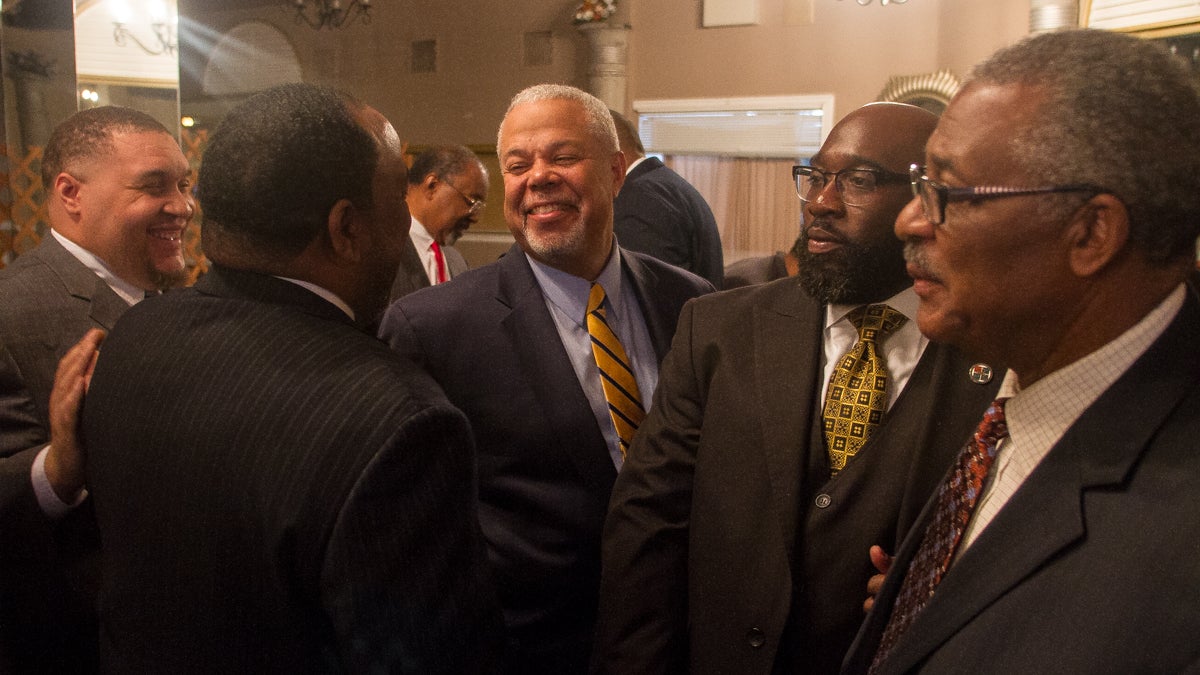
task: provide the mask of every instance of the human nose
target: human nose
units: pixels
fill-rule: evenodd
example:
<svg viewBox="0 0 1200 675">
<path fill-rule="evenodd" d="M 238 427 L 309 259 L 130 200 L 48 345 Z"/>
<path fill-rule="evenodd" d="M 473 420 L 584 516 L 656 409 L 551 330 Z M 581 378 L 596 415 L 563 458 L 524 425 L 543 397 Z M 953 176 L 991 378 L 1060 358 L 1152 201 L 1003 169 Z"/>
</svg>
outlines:
<svg viewBox="0 0 1200 675">
<path fill-rule="evenodd" d="M 559 178 L 555 165 L 551 162 L 540 159 L 535 159 L 532 163 L 528 172 L 528 180 L 530 187 L 534 188 L 556 182 Z"/>
<path fill-rule="evenodd" d="M 927 217 L 923 206 L 919 197 L 914 196 L 899 213 L 894 224 L 894 231 L 897 238 L 904 240 L 929 238 L 933 236 L 934 226 Z"/>
<path fill-rule="evenodd" d="M 177 190 L 167 204 L 164 210 L 168 213 L 174 216 L 190 219 L 193 215 L 195 210 L 195 202 L 189 191 L 185 190 Z"/>
<path fill-rule="evenodd" d="M 835 177 L 830 176 L 826 183 L 814 194 L 810 193 L 807 203 L 807 207 L 814 215 L 843 211 L 845 205 L 843 201 L 840 187 Z"/>
</svg>

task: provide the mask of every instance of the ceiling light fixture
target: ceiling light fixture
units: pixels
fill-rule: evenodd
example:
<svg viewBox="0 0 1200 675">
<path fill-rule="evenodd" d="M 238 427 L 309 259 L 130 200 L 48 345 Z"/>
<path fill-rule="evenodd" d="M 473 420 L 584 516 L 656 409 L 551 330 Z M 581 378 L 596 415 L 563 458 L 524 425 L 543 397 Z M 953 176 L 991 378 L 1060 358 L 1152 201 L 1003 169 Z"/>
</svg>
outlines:
<svg viewBox="0 0 1200 675">
<path fill-rule="evenodd" d="M 293 0 L 292 4 L 296 12 L 295 19 L 296 23 L 305 23 L 316 31 L 326 28 L 337 29 L 356 18 L 360 18 L 364 24 L 369 24 L 371 19 L 370 12 L 372 5 L 371 0 L 350 0 L 347 4 L 340 0 Z"/>
</svg>

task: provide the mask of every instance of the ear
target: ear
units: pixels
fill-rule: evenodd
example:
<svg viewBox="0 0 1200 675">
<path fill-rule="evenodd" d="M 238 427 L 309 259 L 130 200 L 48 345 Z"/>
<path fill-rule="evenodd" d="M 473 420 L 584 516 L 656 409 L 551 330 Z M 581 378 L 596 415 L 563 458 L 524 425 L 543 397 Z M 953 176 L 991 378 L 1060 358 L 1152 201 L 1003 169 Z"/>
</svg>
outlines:
<svg viewBox="0 0 1200 675">
<path fill-rule="evenodd" d="M 336 202 L 329 212 L 327 220 L 327 230 L 331 248 L 331 254 L 340 265 L 352 265 L 361 261 L 366 249 L 370 244 L 359 212 L 348 199 L 341 199 Z"/>
<path fill-rule="evenodd" d="M 439 181 L 439 179 L 437 175 L 431 173 L 426 175 L 422 180 L 420 184 L 420 190 L 426 199 L 432 199 L 435 190 Z"/>
<path fill-rule="evenodd" d="M 628 165 L 624 153 L 618 150 L 617 152 L 613 153 L 611 161 L 611 168 L 614 180 L 613 187 L 613 196 L 615 197 L 619 192 L 626 178 L 626 169 Z"/>
<path fill-rule="evenodd" d="M 59 200 L 63 205 L 68 214 L 76 218 L 82 209 L 80 195 L 82 183 L 73 176 L 65 172 L 60 172 L 55 178 L 50 190 L 53 198 Z"/>
<path fill-rule="evenodd" d="M 1093 197 L 1077 210 L 1067 230 L 1069 241 L 1069 263 L 1072 270 L 1078 277 L 1089 277 L 1103 269 L 1124 250 L 1129 239 L 1129 215 L 1124 203 L 1114 195 L 1103 193 Z"/>
</svg>

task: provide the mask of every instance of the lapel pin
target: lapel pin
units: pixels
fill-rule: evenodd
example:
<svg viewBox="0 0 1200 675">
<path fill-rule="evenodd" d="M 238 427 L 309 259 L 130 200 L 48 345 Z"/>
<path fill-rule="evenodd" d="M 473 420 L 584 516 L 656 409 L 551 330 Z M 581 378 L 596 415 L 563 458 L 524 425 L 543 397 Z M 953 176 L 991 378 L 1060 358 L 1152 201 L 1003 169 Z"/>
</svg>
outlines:
<svg viewBox="0 0 1200 675">
<path fill-rule="evenodd" d="M 987 384 L 992 380 L 993 374 L 993 369 L 986 364 L 978 363 L 969 368 L 969 376 L 972 382 L 982 385 Z"/>
</svg>

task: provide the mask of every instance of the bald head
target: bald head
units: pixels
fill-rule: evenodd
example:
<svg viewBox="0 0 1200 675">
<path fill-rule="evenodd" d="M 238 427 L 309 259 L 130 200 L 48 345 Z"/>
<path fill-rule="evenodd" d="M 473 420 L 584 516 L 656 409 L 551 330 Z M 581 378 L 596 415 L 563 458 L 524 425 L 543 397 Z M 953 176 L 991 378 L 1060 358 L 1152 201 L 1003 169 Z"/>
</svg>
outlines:
<svg viewBox="0 0 1200 675">
<path fill-rule="evenodd" d="M 848 147 L 857 148 L 856 152 L 864 157 L 868 157 L 890 171 L 905 172 L 910 164 L 922 162 L 925 145 L 937 124 L 938 117 L 925 109 L 908 104 L 889 102 L 880 102 L 866 105 L 848 114 L 834 127 L 826 143 L 837 142 Z"/>
</svg>

